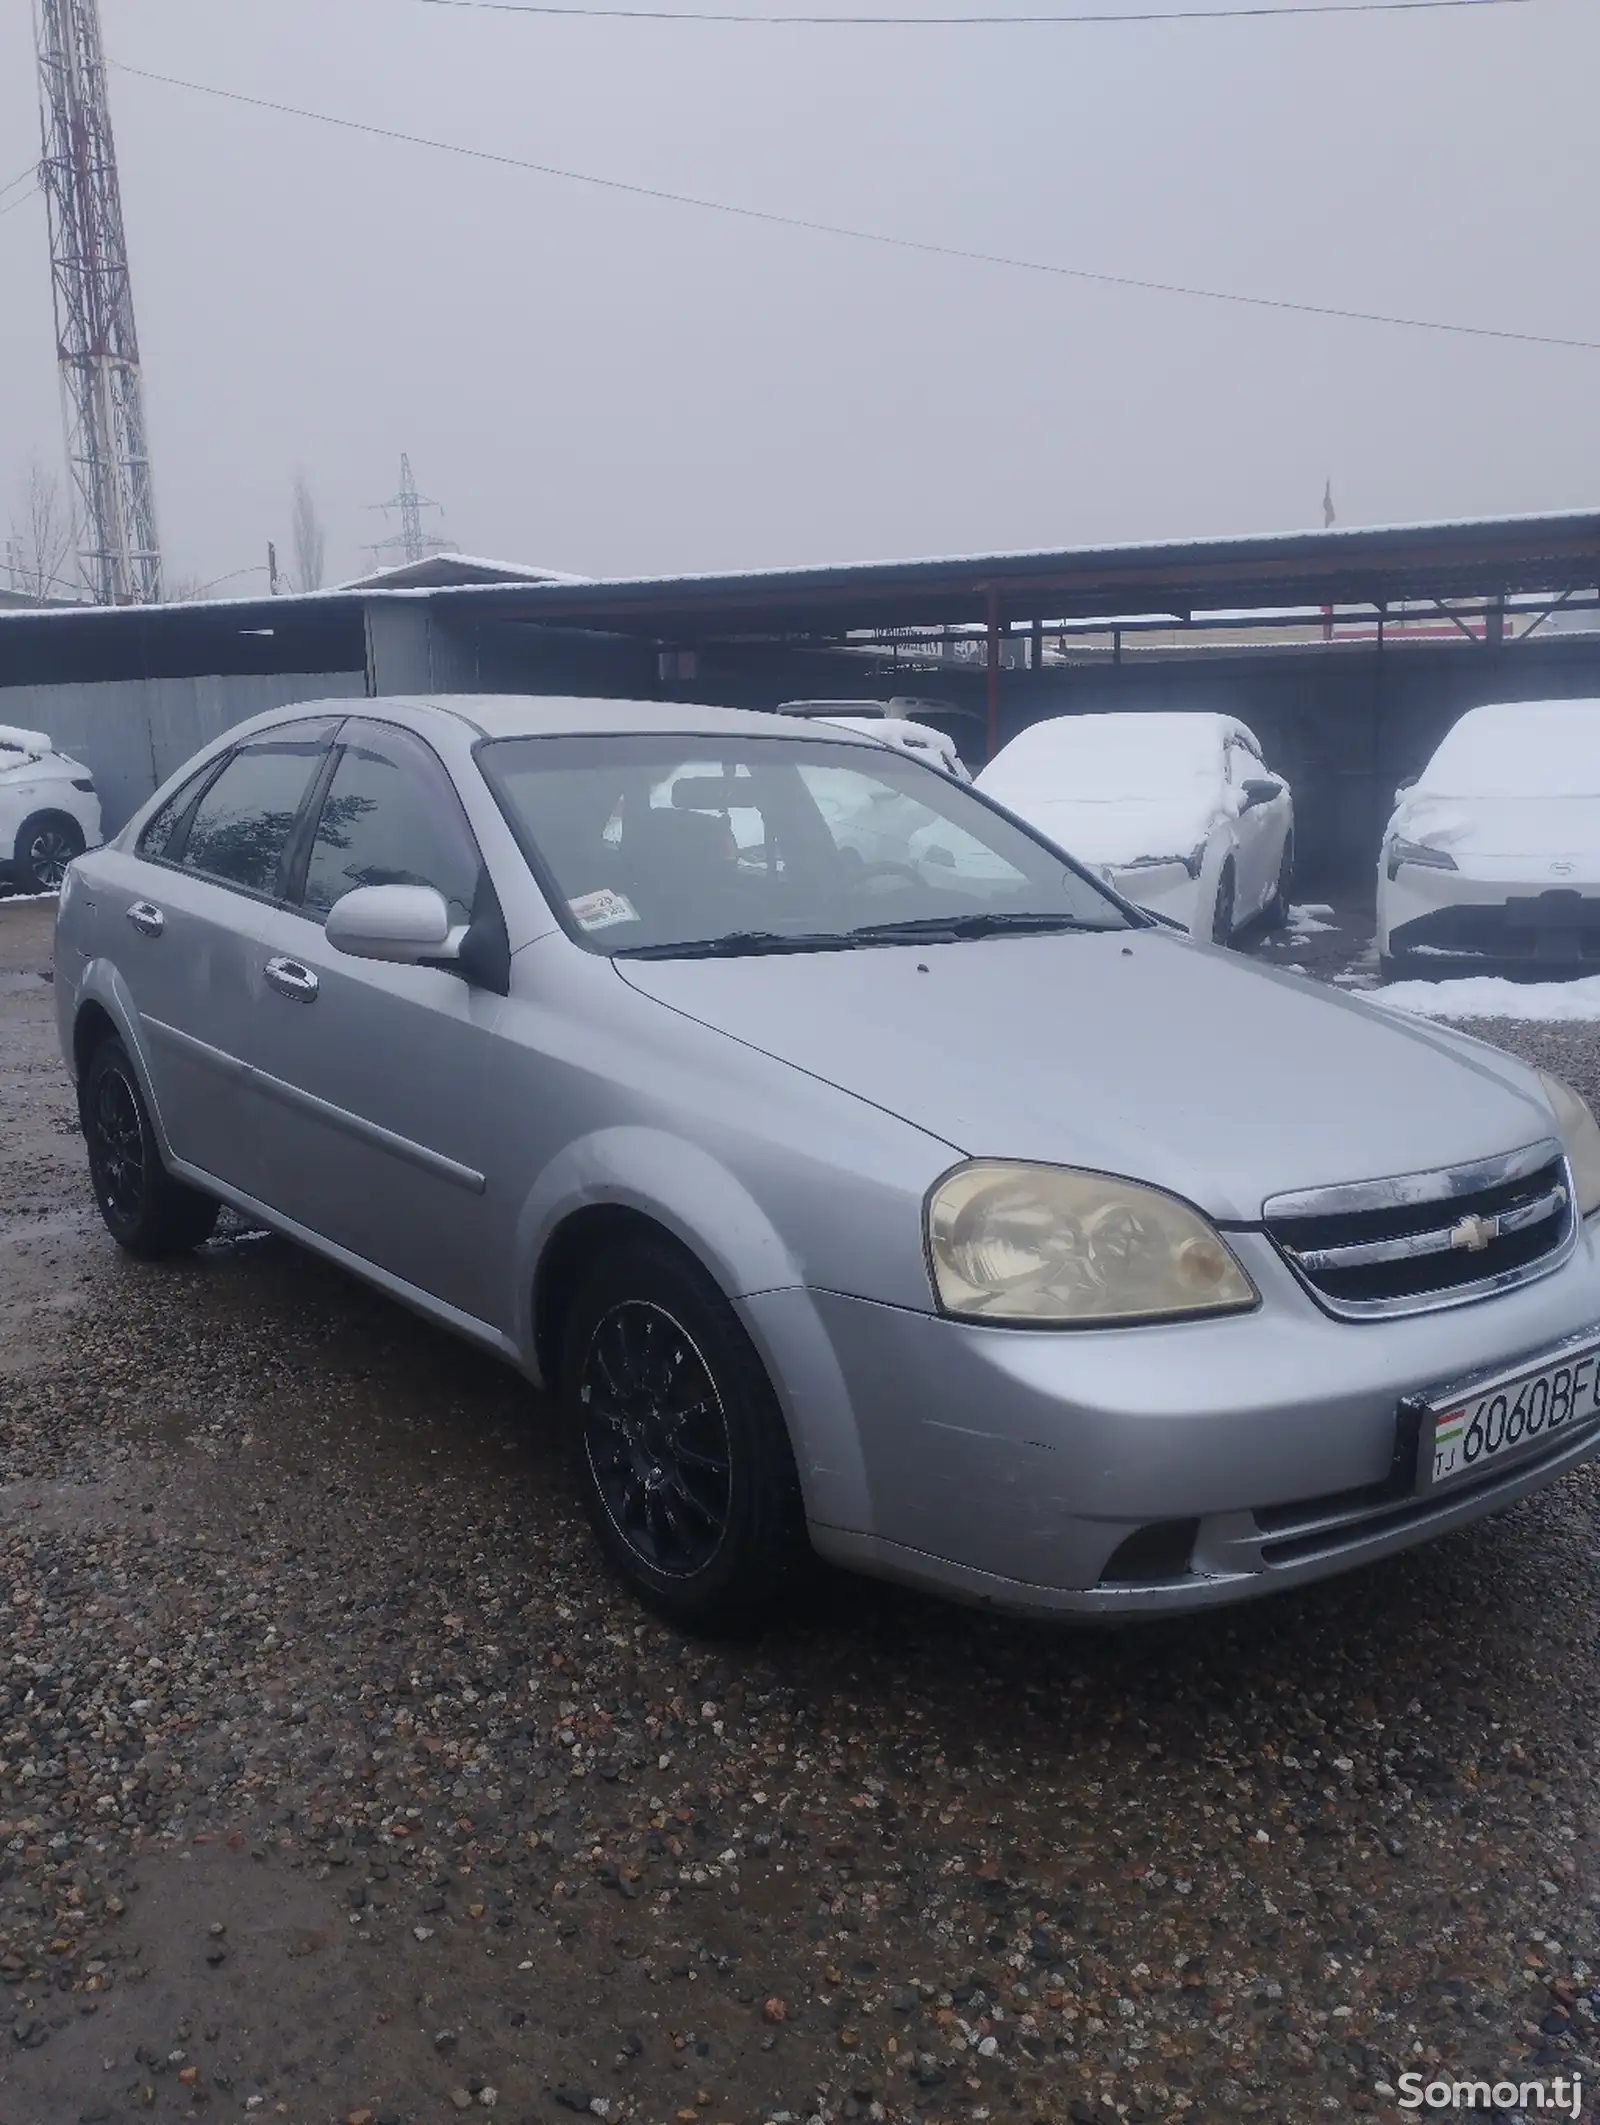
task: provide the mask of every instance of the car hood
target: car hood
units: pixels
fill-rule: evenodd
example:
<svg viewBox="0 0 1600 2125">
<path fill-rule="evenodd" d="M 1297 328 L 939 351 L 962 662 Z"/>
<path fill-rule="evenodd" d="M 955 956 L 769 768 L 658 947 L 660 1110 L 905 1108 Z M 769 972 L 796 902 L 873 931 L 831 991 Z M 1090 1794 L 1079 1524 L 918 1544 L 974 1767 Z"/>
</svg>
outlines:
<svg viewBox="0 0 1600 2125">
<path fill-rule="evenodd" d="M 1448 851 L 1458 862 L 1471 857 L 1558 857 L 1584 862 L 1591 869 L 1600 868 L 1600 801 L 1591 795 L 1523 797 L 1455 798 L 1417 791 L 1399 806 L 1390 833 Z"/>
<path fill-rule="evenodd" d="M 641 994 L 908 1120 L 961 1153 L 1075 1165 L 1146 1179 L 1197 1202 L 1215 1217 L 1251 1222 L 1274 1192 L 1421 1171 L 1524 1146 L 1554 1126 L 1523 1067 L 1476 1042 L 1161 931 L 1137 931 L 721 960 L 615 961 L 618 973 Z"/>
<path fill-rule="evenodd" d="M 1022 802 L 1000 798 L 1013 812 L 1081 861 L 1112 866 L 1130 865 L 1140 858 L 1157 857 L 1180 858 L 1188 855 L 1208 836 L 1213 816 L 1208 804 L 1199 795 L 1187 794 L 1180 798 L 1104 800 L 1031 796 Z"/>
</svg>

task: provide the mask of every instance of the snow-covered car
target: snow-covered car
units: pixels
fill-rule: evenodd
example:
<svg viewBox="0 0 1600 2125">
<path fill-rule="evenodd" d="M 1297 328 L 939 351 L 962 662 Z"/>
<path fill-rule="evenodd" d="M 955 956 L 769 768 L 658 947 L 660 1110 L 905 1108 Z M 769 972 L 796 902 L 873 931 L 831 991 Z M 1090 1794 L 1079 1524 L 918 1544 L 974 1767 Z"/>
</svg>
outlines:
<svg viewBox="0 0 1600 2125">
<path fill-rule="evenodd" d="M 1240 927 L 1262 915 L 1274 923 L 1286 918 L 1294 858 L 1293 802 L 1287 781 L 1267 769 L 1255 734 L 1233 717 L 1205 712 L 1127 712 L 1059 717 L 1034 724 L 1004 746 L 976 778 L 977 788 L 1106 878 L 1126 899 L 1181 924 L 1190 934 L 1226 944 Z"/>
<path fill-rule="evenodd" d="M 1481 970 L 1496 963 L 1600 968 L 1600 699 L 1485 705 L 1469 711 L 1453 726 L 1415 782 L 1396 791 L 1396 807 L 1384 837 L 1376 888 L 1380 967 L 1386 978 Z"/>
<path fill-rule="evenodd" d="M 781 704 L 780 713 L 809 717 L 869 735 L 927 762 L 963 783 L 971 780 L 953 736 L 906 713 L 916 703 L 894 699 L 887 703 L 868 701 L 793 701 Z"/>
<path fill-rule="evenodd" d="M 0 876 L 25 892 L 44 893 L 58 891 L 69 862 L 87 849 L 101 845 L 101 805 L 89 769 L 55 748 L 47 733 L 0 725 Z"/>
</svg>

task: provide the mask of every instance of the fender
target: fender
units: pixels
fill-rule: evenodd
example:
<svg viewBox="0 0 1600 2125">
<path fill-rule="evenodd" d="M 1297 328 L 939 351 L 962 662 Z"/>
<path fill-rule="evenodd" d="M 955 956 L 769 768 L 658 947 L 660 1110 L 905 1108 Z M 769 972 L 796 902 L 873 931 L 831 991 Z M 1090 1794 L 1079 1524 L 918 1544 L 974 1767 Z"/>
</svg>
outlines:
<svg viewBox="0 0 1600 2125">
<path fill-rule="evenodd" d="M 539 1264 L 554 1232 L 575 1212 L 598 1204 L 636 1210 L 672 1233 L 709 1273 L 730 1302 L 757 1292 L 799 1286 L 804 1280 L 785 1242 L 742 1182 L 702 1147 L 669 1132 L 637 1124 L 601 1129 L 564 1147 L 537 1178 L 519 1216 L 515 1241 L 516 1339 L 530 1378 L 543 1385 L 534 1348 L 533 1299 Z"/>
<path fill-rule="evenodd" d="M 524 1370 L 536 1386 L 546 1387 L 534 1345 L 533 1302 L 539 1264 L 553 1236 L 571 1215 L 589 1206 L 606 1205 L 637 1210 L 673 1235 L 702 1265 L 737 1311 L 758 1350 L 787 1424 L 812 1527 L 870 1528 L 874 1524 L 855 1411 L 834 1351 L 797 1263 L 783 1238 L 742 1183 L 702 1147 L 665 1131 L 633 1125 L 602 1129 L 564 1148 L 537 1179 L 518 1222 L 515 1336 Z"/>
<path fill-rule="evenodd" d="M 77 1082 L 71 1042 L 84 1007 L 92 1002 L 106 1011 L 129 1053 L 163 1164 L 171 1170 L 175 1162 L 150 1070 L 147 1049 L 140 1032 L 138 1014 L 125 980 L 110 960 L 100 957 L 87 961 L 73 994 L 66 1057 L 68 1071 Z"/>
</svg>

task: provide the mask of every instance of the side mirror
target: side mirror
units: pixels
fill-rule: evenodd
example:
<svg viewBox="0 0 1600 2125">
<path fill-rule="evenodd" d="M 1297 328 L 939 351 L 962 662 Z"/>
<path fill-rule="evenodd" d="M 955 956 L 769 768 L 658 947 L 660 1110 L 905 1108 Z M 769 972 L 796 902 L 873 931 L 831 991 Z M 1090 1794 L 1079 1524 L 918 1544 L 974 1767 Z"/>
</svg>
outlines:
<svg viewBox="0 0 1600 2125">
<path fill-rule="evenodd" d="M 1407 792 L 1415 786 L 1420 778 L 1416 773 L 1402 779 L 1395 788 L 1395 803 L 1399 803 Z"/>
<path fill-rule="evenodd" d="M 1241 788 L 1242 809 L 1248 810 L 1272 801 L 1282 792 L 1282 786 L 1275 781 L 1257 778 L 1245 781 Z"/>
<path fill-rule="evenodd" d="M 335 949 L 349 956 L 399 964 L 447 961 L 459 958 L 465 926 L 453 930 L 444 896 L 430 886 L 391 884 L 356 888 L 336 902 L 326 921 L 326 936 Z"/>
</svg>

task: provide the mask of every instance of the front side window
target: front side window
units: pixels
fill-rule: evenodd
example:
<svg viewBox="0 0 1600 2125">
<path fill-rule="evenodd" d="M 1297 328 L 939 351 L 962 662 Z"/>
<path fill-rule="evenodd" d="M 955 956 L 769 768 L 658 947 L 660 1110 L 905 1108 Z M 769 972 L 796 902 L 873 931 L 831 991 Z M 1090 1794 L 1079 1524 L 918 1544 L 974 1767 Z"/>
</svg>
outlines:
<svg viewBox="0 0 1600 2125">
<path fill-rule="evenodd" d="M 198 800 L 179 851 L 175 834 L 170 851 L 183 866 L 229 886 L 268 896 L 278 891 L 280 866 L 301 807 L 324 759 L 330 724 L 290 726 L 244 745 L 235 753 Z"/>
<path fill-rule="evenodd" d="M 1016 929 L 1122 929 L 1129 921 L 1092 881 L 948 777 L 897 752 L 812 738 L 712 739 L 700 736 L 594 735 L 496 740 L 477 749 L 480 766 L 564 924 L 591 950 L 607 953 L 725 947 L 730 950 L 819 949 Z"/>
<path fill-rule="evenodd" d="M 430 750 L 408 733 L 392 727 L 354 720 L 341 731 L 340 754 L 325 796 L 310 853 L 303 898 L 304 913 L 323 920 L 343 894 L 359 887 L 389 884 L 431 885 L 446 899 L 454 925 L 470 923 L 482 863 L 449 777 Z"/>
</svg>

